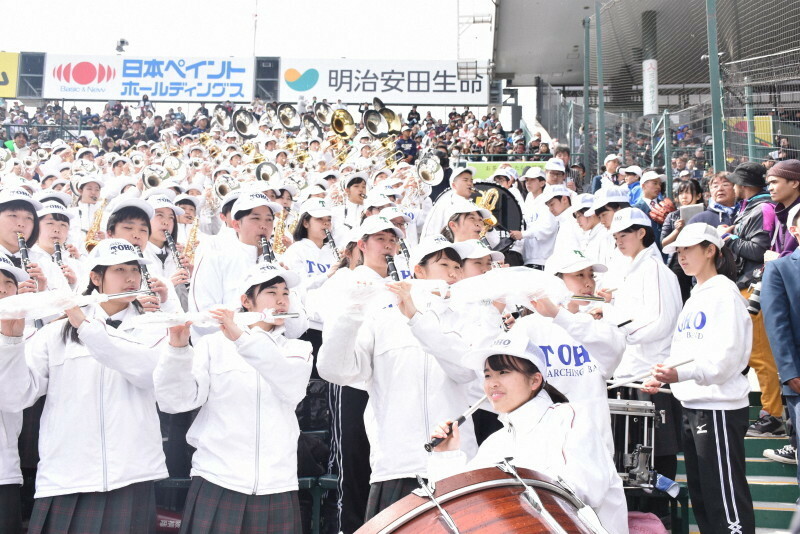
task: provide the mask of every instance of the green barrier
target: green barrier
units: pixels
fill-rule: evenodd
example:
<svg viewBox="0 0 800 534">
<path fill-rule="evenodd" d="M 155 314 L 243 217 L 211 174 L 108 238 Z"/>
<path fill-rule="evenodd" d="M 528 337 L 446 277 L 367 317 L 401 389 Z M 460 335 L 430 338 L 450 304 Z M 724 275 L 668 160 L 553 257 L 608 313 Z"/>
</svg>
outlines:
<svg viewBox="0 0 800 534">
<path fill-rule="evenodd" d="M 491 177 L 500 166 L 501 165 L 506 164 L 515 169 L 520 176 L 521 176 L 526 168 L 534 166 L 544 169 L 545 163 L 544 161 L 504 161 L 506 162 L 500 161 L 496 162 L 468 162 L 468 166 L 472 166 L 476 169 L 475 180 L 485 180 Z"/>
</svg>

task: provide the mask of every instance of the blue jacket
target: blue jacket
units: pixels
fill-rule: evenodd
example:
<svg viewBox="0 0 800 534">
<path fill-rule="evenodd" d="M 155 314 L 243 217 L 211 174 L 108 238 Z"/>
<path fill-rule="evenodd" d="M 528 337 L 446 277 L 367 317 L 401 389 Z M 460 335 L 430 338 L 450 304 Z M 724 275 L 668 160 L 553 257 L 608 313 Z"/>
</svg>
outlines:
<svg viewBox="0 0 800 534">
<path fill-rule="evenodd" d="M 785 384 L 791 378 L 800 377 L 800 301 L 797 297 L 800 293 L 800 249 L 796 249 L 792 254 L 766 263 L 760 296 L 765 326 L 771 349 L 777 365 L 781 383 Z M 782 388 L 784 395 L 799 395 L 784 384 Z"/>
<path fill-rule="evenodd" d="M 632 207 L 641 199 L 642 195 L 641 183 L 638 181 L 628 184 L 630 199 L 629 201 Z"/>
</svg>

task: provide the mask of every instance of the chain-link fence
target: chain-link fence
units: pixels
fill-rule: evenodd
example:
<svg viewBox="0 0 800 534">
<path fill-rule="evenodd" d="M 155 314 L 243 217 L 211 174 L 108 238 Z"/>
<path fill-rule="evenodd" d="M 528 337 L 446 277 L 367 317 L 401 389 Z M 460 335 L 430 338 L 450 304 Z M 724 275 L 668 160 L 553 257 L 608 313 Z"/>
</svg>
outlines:
<svg viewBox="0 0 800 534">
<path fill-rule="evenodd" d="M 800 0 L 762 0 L 753 3 L 740 0 L 715 0 L 722 94 L 722 115 L 714 115 L 711 104 L 706 0 L 682 0 L 676 3 L 659 0 L 612 0 L 601 5 L 599 13 L 588 18 L 589 111 L 584 123 L 583 96 L 574 92 L 568 97 L 548 86 L 538 102 L 544 109 L 537 110 L 543 125 L 555 137 L 566 140 L 572 124 L 570 143 L 574 151 L 582 152 L 588 168 L 598 172 L 604 155 L 618 152 L 627 164 L 670 168 L 675 171 L 688 170 L 696 177 L 713 170 L 713 143 L 722 144 L 728 170 L 743 161 L 800 157 L 800 39 L 796 30 L 800 23 Z M 658 114 L 643 116 L 644 60 L 657 59 Z M 656 133 L 652 130 L 667 110 L 670 161 L 665 160 L 664 150 L 654 150 L 664 133 L 663 124 Z M 723 135 L 713 139 L 715 121 Z"/>
</svg>

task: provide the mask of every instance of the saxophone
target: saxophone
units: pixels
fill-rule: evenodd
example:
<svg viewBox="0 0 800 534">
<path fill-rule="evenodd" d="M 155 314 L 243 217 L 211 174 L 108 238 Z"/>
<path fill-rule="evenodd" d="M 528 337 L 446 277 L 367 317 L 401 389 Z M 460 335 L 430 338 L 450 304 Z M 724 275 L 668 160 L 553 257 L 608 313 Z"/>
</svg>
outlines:
<svg viewBox="0 0 800 534">
<path fill-rule="evenodd" d="M 187 240 L 185 246 L 184 253 L 190 265 L 194 264 L 194 258 L 197 246 L 197 239 L 199 223 L 199 217 L 195 217 L 187 236 Z"/>
<path fill-rule="evenodd" d="M 92 250 L 99 242 L 96 236 L 100 228 L 104 210 L 108 201 L 104 199 L 94 214 L 92 223 L 86 234 L 84 245 L 87 252 L 91 252 Z"/>
<path fill-rule="evenodd" d="M 286 220 L 289 214 L 289 209 L 284 209 L 278 216 L 276 220 L 273 232 L 273 239 L 272 250 L 277 255 L 283 254 L 285 252 L 286 248 L 283 243 L 283 236 L 286 230 Z"/>
</svg>

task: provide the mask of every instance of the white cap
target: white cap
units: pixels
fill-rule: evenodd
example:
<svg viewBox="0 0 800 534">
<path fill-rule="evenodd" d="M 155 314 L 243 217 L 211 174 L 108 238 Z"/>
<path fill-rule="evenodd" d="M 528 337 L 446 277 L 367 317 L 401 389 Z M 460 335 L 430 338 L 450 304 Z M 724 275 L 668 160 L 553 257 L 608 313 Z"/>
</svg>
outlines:
<svg viewBox="0 0 800 534">
<path fill-rule="evenodd" d="M 591 259 L 586 257 L 580 250 L 562 250 L 557 252 L 548 259 L 545 266 L 545 272 L 553 275 L 561 273 L 574 273 L 582 270 L 588 267 L 592 268 L 594 272 L 602 273 L 608 270 L 606 266 L 600 263 L 597 263 Z"/>
<path fill-rule="evenodd" d="M 186 193 L 186 187 L 182 185 L 179 181 L 174 178 L 169 178 L 162 181 L 159 185 L 159 187 L 164 188 L 176 188 L 182 193 Z"/>
<path fill-rule="evenodd" d="M 97 266 L 107 266 L 123 264 L 132 261 L 136 261 L 141 265 L 149 264 L 151 261 L 139 256 L 134 245 L 127 241 L 122 239 L 106 239 L 99 242 L 90 254 L 87 261 L 89 270 L 93 269 Z"/>
<path fill-rule="evenodd" d="M 159 186 L 154 188 L 146 189 L 141 193 L 141 198 L 145 200 L 153 196 L 165 196 L 171 200 L 175 198 L 178 195 L 171 189 Z"/>
<path fill-rule="evenodd" d="M 3 204 L 15 201 L 21 201 L 26 202 L 31 205 L 34 210 L 38 212 L 42 208 L 42 204 L 33 198 L 33 196 L 27 190 L 20 188 L 9 188 L 0 191 L 0 205 Z"/>
<path fill-rule="evenodd" d="M 566 173 L 566 169 L 565 168 L 564 163 L 561 159 L 553 157 L 548 160 L 545 165 L 545 171 L 558 171 Z"/>
<path fill-rule="evenodd" d="M 144 212 L 149 220 L 153 218 L 155 214 L 155 211 L 152 205 L 140 198 L 136 197 L 118 197 L 110 208 L 109 211 L 109 215 L 111 215 L 126 207 L 134 207 L 138 208 Z"/>
<path fill-rule="evenodd" d="M 691 171 L 687 170 L 681 170 L 678 177 L 689 176 L 692 174 Z M 641 180 L 644 181 L 644 180 L 645 179 Z"/>
<path fill-rule="evenodd" d="M 449 218 L 457 214 L 477 212 L 480 214 L 482 219 L 489 219 L 492 215 L 490 211 L 484 208 L 477 206 L 474 202 L 461 198 L 456 198 L 454 195 L 454 199 L 448 211 L 448 218 Z"/>
<path fill-rule="evenodd" d="M 565 186 L 561 184 L 554 185 L 547 185 L 544 190 L 542 194 L 541 202 L 546 203 L 554 198 L 558 196 L 563 196 L 567 197 L 571 199 L 571 191 Z"/>
<path fill-rule="evenodd" d="M 611 161 L 616 160 L 621 162 L 621 157 L 617 154 L 610 154 L 605 157 L 604 161 L 604 165 Z"/>
<path fill-rule="evenodd" d="M 545 176 L 544 172 L 540 166 L 530 166 L 526 171 L 520 178 L 521 180 L 538 178 L 544 180 Z"/>
<path fill-rule="evenodd" d="M 626 184 L 622 186 L 610 186 L 601 188 L 596 194 L 594 202 L 590 210 L 586 212 L 586 216 L 594 215 L 598 209 L 610 203 L 619 203 L 630 204 L 630 190 Z"/>
<path fill-rule="evenodd" d="M 43 202 L 44 200 L 49 198 L 52 199 L 54 198 L 59 200 L 64 206 L 70 205 L 72 198 L 71 196 L 67 194 L 60 191 L 56 191 L 52 189 L 47 189 L 40 191 L 34 195 L 34 199 L 38 200 L 39 202 Z"/>
<path fill-rule="evenodd" d="M 249 191 L 251 192 L 243 192 L 235 202 L 231 211 L 231 217 L 235 220 L 238 213 L 253 209 L 262 206 L 266 206 L 270 208 L 274 215 L 279 213 L 284 209 L 280 205 L 272 201 L 261 192 Z"/>
<path fill-rule="evenodd" d="M 18 284 L 22 282 L 26 281 L 30 278 L 28 274 L 21 268 L 15 266 L 8 257 L 4 254 L 0 254 L 0 270 L 6 271 L 10 273 L 15 279 Z"/>
<path fill-rule="evenodd" d="M 800 210 L 800 204 L 798 204 L 789 210 L 786 221 L 787 226 L 795 226 L 794 221 L 797 215 Z"/>
<path fill-rule="evenodd" d="M 79 189 L 83 187 L 87 184 L 93 182 L 98 184 L 102 188 L 104 185 L 103 179 L 99 175 L 95 174 L 87 174 L 80 179 L 76 184 L 76 188 Z"/>
<path fill-rule="evenodd" d="M 371 191 L 364 200 L 363 207 L 365 208 L 386 206 L 389 205 L 394 204 L 394 201 L 382 192 L 378 191 Z"/>
<path fill-rule="evenodd" d="M 490 342 L 468 353 L 467 357 L 470 367 L 482 373 L 487 358 L 494 355 L 507 355 L 514 356 L 531 361 L 541 372 L 544 380 L 546 380 L 546 361 L 542 350 L 532 342 L 525 332 L 521 332 L 516 328 L 502 334 Z"/>
<path fill-rule="evenodd" d="M 507 169 L 505 168 L 497 168 L 489 179 L 493 181 L 497 177 L 499 177 L 507 179 L 509 178 L 509 173 Z"/>
<path fill-rule="evenodd" d="M 411 222 L 412 220 L 408 215 L 396 206 L 391 206 L 384 208 L 380 211 L 379 216 L 384 217 L 390 221 L 395 218 L 402 217 L 405 223 Z"/>
<path fill-rule="evenodd" d="M 300 278 L 298 274 L 292 271 L 286 270 L 276 263 L 266 262 L 262 262 L 250 269 L 240 287 L 239 293 L 243 295 L 252 287 L 272 280 L 279 277 L 284 280 L 288 288 L 296 287 L 300 282 Z"/>
<path fill-rule="evenodd" d="M 471 248 L 462 256 L 462 259 L 477 259 L 482 258 L 488 255 L 491 256 L 491 261 L 501 262 L 505 261 L 503 253 L 491 249 L 482 241 L 478 239 L 470 239 L 459 243 L 470 244 Z"/>
<path fill-rule="evenodd" d="M 399 238 L 404 238 L 402 231 L 395 226 L 390 220 L 380 215 L 374 215 L 365 218 L 357 229 L 358 230 L 359 240 L 362 236 L 375 234 L 384 231 L 391 231 Z"/>
<path fill-rule="evenodd" d="M 661 175 L 655 171 L 647 171 L 641 176 L 640 183 L 644 183 L 648 181 L 654 180 L 661 181 L 661 182 L 665 181 L 666 177 L 665 175 Z"/>
<path fill-rule="evenodd" d="M 676 252 L 678 247 L 689 247 L 707 241 L 713 244 L 720 250 L 724 247 L 724 243 L 718 234 L 716 228 L 705 223 L 693 223 L 685 226 L 674 242 L 669 245 L 664 246 L 663 251 L 664 254 L 672 254 Z"/>
<path fill-rule="evenodd" d="M 147 201 L 153 208 L 155 210 L 162 208 L 167 208 L 171 209 L 174 213 L 176 218 L 184 214 L 184 210 L 174 204 L 170 198 L 164 195 L 156 195 L 148 197 Z"/>
<path fill-rule="evenodd" d="M 632 166 L 627 167 L 618 171 L 622 174 L 634 174 L 641 178 L 642 176 L 642 168 L 636 165 L 632 165 Z"/>
<path fill-rule="evenodd" d="M 189 195 L 184 193 L 175 197 L 174 202 L 177 206 L 178 201 L 189 201 L 194 205 L 195 209 L 199 209 L 201 204 L 201 197 L 197 196 Z"/>
<path fill-rule="evenodd" d="M 640 209 L 632 207 L 628 207 L 620 210 L 615 213 L 609 230 L 612 234 L 623 231 L 635 225 L 639 225 L 647 227 L 652 227 L 652 223 L 649 217 Z"/>
<path fill-rule="evenodd" d="M 57 201 L 51 200 L 43 203 L 41 209 L 37 211 L 37 216 L 41 218 L 46 215 L 51 214 L 60 214 L 65 216 L 71 221 L 76 215 L 70 211 L 61 203 Z"/>
<path fill-rule="evenodd" d="M 474 167 L 458 167 L 454 168 L 449 180 L 449 181 L 452 186 L 453 181 L 459 176 L 464 173 L 469 173 L 473 179 L 477 171 Z"/>
<path fill-rule="evenodd" d="M 350 186 L 353 181 L 359 178 L 364 180 L 366 182 L 370 179 L 366 172 L 355 172 L 345 177 L 342 187 L 346 188 Z"/>
<path fill-rule="evenodd" d="M 414 249 L 409 261 L 409 266 L 412 268 L 420 263 L 426 256 L 448 248 L 452 249 L 461 257 L 472 249 L 472 244 L 467 242 L 461 242 L 455 243 L 451 242 L 438 233 L 437 235 L 432 235 L 422 238 L 418 244 Z"/>
<path fill-rule="evenodd" d="M 332 216 L 332 212 L 324 198 L 313 197 L 304 201 L 300 207 L 300 215 L 307 213 L 312 217 L 319 218 Z"/>
<path fill-rule="evenodd" d="M 591 209 L 595 200 L 594 194 L 587 193 L 583 193 L 572 198 L 572 204 L 569 212 L 573 215 L 584 209 Z"/>
</svg>

